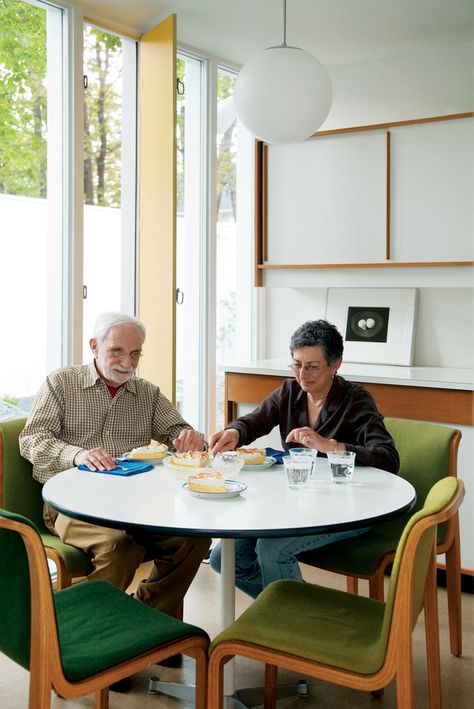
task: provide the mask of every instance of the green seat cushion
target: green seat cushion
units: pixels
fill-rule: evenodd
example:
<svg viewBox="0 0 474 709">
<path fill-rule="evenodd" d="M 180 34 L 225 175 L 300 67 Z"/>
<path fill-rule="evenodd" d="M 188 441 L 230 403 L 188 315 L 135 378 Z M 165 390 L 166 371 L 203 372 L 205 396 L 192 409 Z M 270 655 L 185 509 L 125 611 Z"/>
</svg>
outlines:
<svg viewBox="0 0 474 709">
<path fill-rule="evenodd" d="M 198 635 L 208 639 L 206 632 L 199 627 L 180 621 L 141 603 L 104 581 L 92 580 L 55 592 L 54 596 L 64 676 L 70 681 L 76 681 L 87 678 L 162 644 L 181 638 Z"/>
<path fill-rule="evenodd" d="M 72 576 L 78 576 L 87 575 L 92 569 L 89 558 L 83 550 L 66 543 L 62 542 L 60 538 L 48 532 L 41 533 L 42 541 L 45 547 L 54 549 L 60 555 L 64 561 L 67 569 Z"/>
<path fill-rule="evenodd" d="M 381 667 L 385 654 L 386 636 L 382 633 L 385 604 L 375 600 L 315 585 L 286 580 L 275 582 L 266 587 L 254 602 L 232 625 L 217 636 L 211 644 L 211 650 L 226 639 L 259 645 L 303 658 L 365 674 L 373 673 Z"/>
</svg>

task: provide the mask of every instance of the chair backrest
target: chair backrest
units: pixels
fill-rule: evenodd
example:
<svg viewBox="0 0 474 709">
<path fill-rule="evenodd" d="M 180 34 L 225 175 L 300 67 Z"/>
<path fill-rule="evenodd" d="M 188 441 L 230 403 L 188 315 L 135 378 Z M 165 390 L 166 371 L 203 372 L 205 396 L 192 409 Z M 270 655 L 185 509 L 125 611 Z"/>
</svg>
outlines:
<svg viewBox="0 0 474 709">
<path fill-rule="evenodd" d="M 447 426 L 388 417 L 383 420 L 386 427 L 393 439 L 400 457 L 400 464 L 399 475 L 407 480 L 415 487 L 417 494 L 417 500 L 412 511 L 417 511 L 423 507 L 427 494 L 437 481 L 449 475 L 457 476 L 457 453 L 462 433 L 458 430 Z"/>
<path fill-rule="evenodd" d="M 423 605 L 423 600 L 429 567 L 434 558 L 434 548 L 437 525 L 453 517 L 457 512 L 464 496 L 464 486 L 462 481 L 450 476 L 436 482 L 427 495 L 423 508 L 414 514 L 407 523 L 398 544 L 392 570 L 385 608 L 383 628 L 377 647 L 377 653 L 384 654 L 388 642 L 392 623 L 404 619 L 412 631 Z"/>
<path fill-rule="evenodd" d="M 31 590 L 29 564 L 26 547 L 18 527 L 27 525 L 34 530 L 39 541 L 38 533 L 33 524 L 23 516 L 0 509 L 0 650 L 13 660 L 25 668 L 29 670 L 30 658 L 31 612 Z"/>
<path fill-rule="evenodd" d="M 457 473 L 457 455 L 462 434 L 459 430 L 448 426 L 386 417 L 384 422 L 388 431 L 392 437 L 400 457 L 400 464 L 399 475 L 409 481 L 415 488 L 417 495 L 417 500 L 411 512 L 417 511 L 423 507 L 427 495 L 432 486 L 439 480 L 448 475 L 456 477 Z M 438 545 L 444 544 L 453 532 L 449 524 L 439 524 L 437 532 L 437 541 Z M 397 524 L 395 519 L 393 525 Z"/>
<path fill-rule="evenodd" d="M 19 435 L 25 426 L 26 418 L 0 422 L 0 506 L 7 510 L 23 515 L 29 519 L 43 532 L 45 528 L 43 518 L 42 485 L 32 478 L 32 464 L 20 455 L 19 444 Z"/>
</svg>

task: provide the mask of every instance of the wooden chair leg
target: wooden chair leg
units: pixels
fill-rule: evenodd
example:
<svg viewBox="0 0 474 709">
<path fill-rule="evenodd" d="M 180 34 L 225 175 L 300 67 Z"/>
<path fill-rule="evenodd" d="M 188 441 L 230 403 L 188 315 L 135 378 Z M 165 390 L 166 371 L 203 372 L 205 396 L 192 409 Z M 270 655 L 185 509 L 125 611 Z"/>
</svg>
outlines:
<svg viewBox="0 0 474 709">
<path fill-rule="evenodd" d="M 196 685 L 195 693 L 195 709 L 206 709 L 207 705 L 207 694 L 208 672 L 208 657 L 207 650 L 200 648 L 196 648 L 195 655 L 195 687 Z"/>
<path fill-rule="evenodd" d="M 275 665 L 265 664 L 265 692 L 264 705 L 265 709 L 276 709 L 277 694 L 278 669 Z"/>
<path fill-rule="evenodd" d="M 384 575 L 383 570 L 379 570 L 369 578 L 369 594 L 370 598 L 382 601 L 384 600 Z"/>
<path fill-rule="evenodd" d="M 224 660 L 215 656 L 210 658 L 208 672 L 207 709 L 222 709 L 223 705 L 224 683 L 223 674 Z"/>
<path fill-rule="evenodd" d="M 94 709 L 109 709 L 109 689 L 108 687 L 95 691 L 95 698 Z"/>
<path fill-rule="evenodd" d="M 398 665 L 396 679 L 396 685 L 397 705 L 398 709 L 414 709 L 413 698 L 413 669 L 412 644 L 410 635 L 407 643 L 403 643 L 403 646 L 400 650 L 400 656 L 398 660 Z"/>
<path fill-rule="evenodd" d="M 346 579 L 346 584 L 347 592 L 356 595 L 358 595 L 358 579 L 357 577 L 347 576 Z"/>
<path fill-rule="evenodd" d="M 429 694 L 430 702 L 430 709 L 441 709 L 441 689 L 440 666 L 439 623 L 437 596 L 436 569 L 436 561 L 434 549 L 428 572 L 424 598 L 425 633 L 426 643 Z"/>
<path fill-rule="evenodd" d="M 453 543 L 446 553 L 446 577 L 447 595 L 450 641 L 450 650 L 453 655 L 459 657 L 462 653 L 462 623 L 461 604 L 462 600 L 461 589 L 460 553 L 459 522 L 458 514 L 452 521 L 454 528 L 454 536 Z"/>
</svg>

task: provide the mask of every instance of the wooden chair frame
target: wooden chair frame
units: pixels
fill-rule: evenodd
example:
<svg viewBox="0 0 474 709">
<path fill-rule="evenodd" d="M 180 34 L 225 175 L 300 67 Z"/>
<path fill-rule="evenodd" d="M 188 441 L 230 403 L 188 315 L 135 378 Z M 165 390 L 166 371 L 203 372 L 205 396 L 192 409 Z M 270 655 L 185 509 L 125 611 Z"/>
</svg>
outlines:
<svg viewBox="0 0 474 709">
<path fill-rule="evenodd" d="M 208 650 L 208 640 L 200 635 L 183 638 L 156 648 L 91 677 L 77 682 L 69 682 L 63 674 L 61 661 L 53 599 L 53 594 L 43 545 L 35 529 L 24 523 L 0 517 L 0 527 L 17 532 L 21 535 L 27 551 L 30 573 L 31 595 L 31 634 L 29 704 L 29 709 L 49 709 L 51 705 L 51 690 L 64 698 L 75 698 L 95 693 L 95 709 L 109 709 L 109 688 L 111 684 L 142 670 L 149 666 L 177 653 L 183 653 L 196 659 L 196 709 L 206 709 Z"/>
<path fill-rule="evenodd" d="M 355 689 L 374 692 L 382 689 L 396 676 L 397 705 L 401 709 L 414 709 L 413 690 L 412 635 L 413 626 L 412 615 L 412 590 L 415 571 L 414 559 L 419 540 L 428 527 L 448 520 L 455 516 L 464 496 L 464 487 L 462 481 L 458 481 L 458 488 L 451 502 L 438 514 L 427 516 L 416 523 L 407 539 L 399 574 L 386 655 L 382 667 L 376 673 L 369 675 L 355 673 L 256 645 L 232 640 L 222 642 L 210 653 L 208 696 L 208 709 L 223 709 L 223 667 L 228 660 L 237 655 L 265 663 L 265 709 L 276 709 L 278 667 L 319 679 Z M 440 659 L 436 575 L 436 544 L 432 550 L 423 599 L 430 705 L 431 709 L 441 709 Z"/>
<path fill-rule="evenodd" d="M 436 546 L 436 555 L 446 554 L 446 582 L 451 653 L 455 656 L 461 656 L 462 652 L 461 570 L 460 549 L 459 515 L 455 514 L 447 523 L 446 535 L 443 543 Z M 358 594 L 358 580 L 363 579 L 369 581 L 369 597 L 384 601 L 384 577 L 388 566 L 393 562 L 395 555 L 395 550 L 380 556 L 373 575 L 351 574 L 345 569 L 340 569 L 328 564 L 313 562 L 305 559 L 303 563 L 335 573 L 345 575 L 347 591 L 353 593 Z M 447 475 L 457 477 L 457 457 L 462 433 L 456 429 L 451 439 L 448 463 Z"/>
<path fill-rule="evenodd" d="M 436 555 L 446 554 L 446 585 L 448 604 L 448 611 L 451 653 L 459 657 L 462 653 L 462 625 L 461 602 L 461 579 L 459 514 L 457 513 L 447 521 L 446 535 L 443 543 L 436 546 Z M 388 566 L 393 562 L 395 555 L 394 551 L 382 556 L 378 561 L 376 569 L 372 576 L 347 577 L 347 587 L 349 591 L 357 593 L 357 578 L 366 578 L 369 583 L 369 597 L 380 600 L 384 600 L 384 577 Z M 461 439 L 461 432 L 456 429 L 451 440 L 447 475 L 457 477 L 457 460 L 459 444 Z"/>
</svg>

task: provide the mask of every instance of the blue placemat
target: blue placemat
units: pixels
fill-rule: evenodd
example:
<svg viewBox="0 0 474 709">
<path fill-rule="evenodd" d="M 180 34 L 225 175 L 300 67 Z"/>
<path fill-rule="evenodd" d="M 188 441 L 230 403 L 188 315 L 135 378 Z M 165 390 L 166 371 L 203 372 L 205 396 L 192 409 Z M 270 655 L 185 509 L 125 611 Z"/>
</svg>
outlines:
<svg viewBox="0 0 474 709">
<path fill-rule="evenodd" d="M 79 465 L 77 469 L 92 472 L 124 476 L 129 476 L 152 470 L 154 466 L 150 464 L 144 463 L 137 461 L 120 461 L 115 469 L 111 470 L 92 470 L 88 467 L 84 465 Z"/>
<path fill-rule="evenodd" d="M 283 458 L 289 455 L 290 454 L 286 451 L 277 450 L 269 447 L 268 446 L 265 450 L 267 456 L 275 458 L 277 464 L 282 464 L 283 460 Z"/>
</svg>

